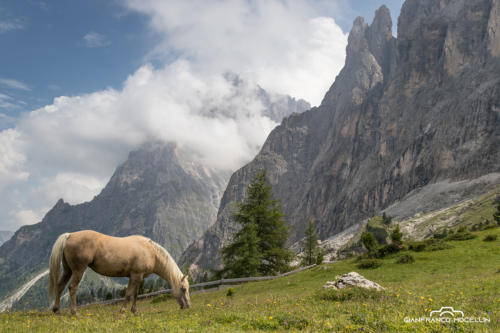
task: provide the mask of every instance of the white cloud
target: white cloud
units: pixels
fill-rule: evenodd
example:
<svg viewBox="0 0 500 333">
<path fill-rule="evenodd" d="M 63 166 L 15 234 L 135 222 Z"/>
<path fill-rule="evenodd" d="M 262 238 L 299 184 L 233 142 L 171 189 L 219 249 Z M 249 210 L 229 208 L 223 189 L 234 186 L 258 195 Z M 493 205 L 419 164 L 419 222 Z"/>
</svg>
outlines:
<svg viewBox="0 0 500 333">
<path fill-rule="evenodd" d="M 36 197 L 43 196 L 44 201 L 43 203 L 47 206 L 53 205 L 58 199 L 63 198 L 67 202 L 71 204 L 78 204 L 90 200 L 92 196 L 97 195 L 103 188 L 107 180 L 103 178 L 100 179 L 90 175 L 67 172 L 57 173 L 54 177 L 48 178 L 41 178 L 39 186 L 35 187 L 31 190 L 30 196 L 34 198 Z"/>
<path fill-rule="evenodd" d="M 22 225 L 27 225 L 34 224 L 41 221 L 43 214 L 40 212 L 36 212 L 32 210 L 28 209 L 23 209 L 22 207 L 18 207 L 18 209 L 9 211 L 10 221 L 15 223 L 16 222 Z"/>
<path fill-rule="evenodd" d="M 91 48 L 95 48 L 108 46 L 112 43 L 105 37 L 107 36 L 94 32 L 90 32 L 83 36 L 83 37 L 85 44 L 86 47 Z"/>
<path fill-rule="evenodd" d="M 15 183 L 26 182 L 19 196 L 13 196 L 11 206 L 21 206 L 14 212 L 30 210 L 37 212 L 53 205 L 57 199 L 62 197 L 71 204 L 89 200 L 101 190 L 118 164 L 124 161 L 129 152 L 152 138 L 176 142 L 194 157 L 213 167 L 233 170 L 249 160 L 256 152 L 276 123 L 264 114 L 264 107 L 258 100 L 256 86 L 250 84 L 234 86 L 222 75 L 195 75 L 187 61 L 178 61 L 157 70 L 150 65 L 145 65 L 127 78 L 121 91 L 110 89 L 79 96 L 55 98 L 53 103 L 35 111 L 22 115 L 13 129 L 0 132 L 0 146 L 7 151 L 0 155 L 0 195 L 8 200 Z M 10 219 L 18 215 L 11 212 Z"/>
<path fill-rule="evenodd" d="M 314 105 L 318 105 L 344 63 L 347 37 L 333 19 L 322 16 L 320 10 L 325 8 L 325 4 L 299 0 L 260 0 L 252 1 L 242 0 L 209 2 L 198 0 L 191 1 L 179 0 L 165 1 L 143 0 L 127 0 L 126 5 L 131 9 L 146 14 L 151 18 L 151 28 L 164 36 L 164 41 L 157 46 L 152 55 L 169 59 L 173 52 L 177 52 L 190 61 L 196 71 L 208 71 L 218 73 L 231 70 L 245 77 L 249 77 L 268 90 L 303 98 Z"/>
<path fill-rule="evenodd" d="M 18 181 L 26 181 L 29 175 L 25 168 L 26 156 L 24 153 L 24 143 L 21 139 L 21 133 L 14 129 L 8 129 L 0 132 L 0 189 L 4 188 L 7 184 Z"/>
<path fill-rule="evenodd" d="M 0 78 L 0 84 L 9 88 L 22 90 L 29 91 L 31 90 L 27 85 L 17 80 L 8 78 Z"/>
<path fill-rule="evenodd" d="M 19 30 L 24 28 L 24 26 L 20 20 L 16 19 L 17 20 L 6 20 L 0 21 L 0 34 L 1 34 L 14 30 Z"/>
</svg>

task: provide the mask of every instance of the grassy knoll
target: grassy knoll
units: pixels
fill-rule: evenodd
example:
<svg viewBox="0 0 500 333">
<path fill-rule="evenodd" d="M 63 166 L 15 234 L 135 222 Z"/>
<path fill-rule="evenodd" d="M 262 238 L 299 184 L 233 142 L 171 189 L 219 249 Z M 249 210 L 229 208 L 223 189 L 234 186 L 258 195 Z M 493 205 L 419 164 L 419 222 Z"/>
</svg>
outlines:
<svg viewBox="0 0 500 333">
<path fill-rule="evenodd" d="M 396 263 L 401 253 L 381 259 L 383 265 L 374 269 L 357 269 L 355 259 L 320 266 L 285 278 L 269 281 L 233 286 L 234 296 L 226 296 L 228 290 L 192 295 L 192 309 L 181 311 L 173 299 L 166 297 L 138 302 L 139 314 L 118 314 L 120 305 L 104 306 L 94 306 L 80 309 L 80 317 L 72 317 L 66 309 L 61 316 L 55 316 L 48 311 L 15 312 L 0 314 L 0 331 L 11 332 L 35 331 L 46 332 L 75 332 L 98 331 L 108 332 L 173 331 L 211 331 L 222 332 L 272 330 L 395 332 L 489 332 L 500 331 L 500 241 L 482 241 L 488 235 L 500 235 L 500 228 L 476 232 L 477 238 L 463 241 L 450 241 L 451 248 L 437 251 L 404 251 L 403 254 L 411 254 L 415 259 L 415 263 L 403 264 Z M 388 291 L 381 293 L 361 293 L 355 290 L 339 295 L 324 291 L 321 286 L 328 280 L 334 280 L 336 275 L 356 271 L 368 278 L 386 287 Z M 443 306 L 451 306 L 464 312 L 466 316 L 487 317 L 491 323 L 444 324 L 432 323 L 405 323 L 403 318 L 428 316 L 431 310 L 437 310 Z"/>
</svg>

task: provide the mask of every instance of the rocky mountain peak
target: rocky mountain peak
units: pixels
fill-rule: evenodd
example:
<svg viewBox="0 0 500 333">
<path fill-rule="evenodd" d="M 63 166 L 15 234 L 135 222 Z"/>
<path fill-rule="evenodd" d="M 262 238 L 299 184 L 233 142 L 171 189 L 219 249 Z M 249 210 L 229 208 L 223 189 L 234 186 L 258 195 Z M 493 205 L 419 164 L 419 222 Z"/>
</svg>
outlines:
<svg viewBox="0 0 500 333">
<path fill-rule="evenodd" d="M 345 66 L 339 74 L 338 80 L 334 83 L 323 99 L 322 105 L 332 105 L 340 103 L 343 101 L 353 102 L 358 105 L 362 103 L 365 99 L 367 91 L 373 89 L 378 83 L 383 83 L 387 81 L 391 72 L 395 68 L 396 60 L 395 43 L 396 39 L 392 35 L 392 21 L 389 10 L 385 5 L 378 9 L 371 25 L 368 25 L 362 17 L 357 17 L 354 22 L 348 38 L 348 44 L 346 48 L 346 55 Z M 346 100 L 340 96 L 351 96 L 351 100 Z M 342 82 L 342 86 L 337 85 L 336 82 Z M 338 105 L 339 109 L 343 109 L 342 105 Z"/>
<path fill-rule="evenodd" d="M 320 238 L 324 239 L 340 233 L 392 204 L 414 190 L 441 182 L 464 181 L 499 171 L 500 153 L 498 146 L 500 139 L 500 58 L 494 55 L 500 48 L 500 13 L 499 0 L 407 0 L 398 21 L 398 38 L 392 37 L 390 13 L 386 8 L 381 6 L 370 26 L 360 17 L 355 20 L 348 40 L 346 63 L 318 108 L 286 118 L 269 136 L 261 151 L 253 161 L 233 174 L 221 202 L 216 224 L 209 228 L 202 239 L 192 244 L 180 259 L 195 271 L 216 267 L 220 262 L 220 249 L 231 240 L 235 227 L 231 219 L 231 207 L 242 199 L 242 194 L 256 170 L 266 169 L 276 196 L 282 199 L 283 210 L 290 226 L 292 243 L 303 237 L 307 221 L 313 219 Z"/>
</svg>

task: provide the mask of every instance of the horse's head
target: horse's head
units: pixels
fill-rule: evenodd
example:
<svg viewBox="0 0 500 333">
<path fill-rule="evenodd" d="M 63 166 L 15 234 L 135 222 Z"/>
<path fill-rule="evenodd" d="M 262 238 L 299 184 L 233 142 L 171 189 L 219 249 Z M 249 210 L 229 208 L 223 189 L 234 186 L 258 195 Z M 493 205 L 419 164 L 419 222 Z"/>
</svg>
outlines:
<svg viewBox="0 0 500 333">
<path fill-rule="evenodd" d="M 184 275 L 181 280 L 177 291 L 175 296 L 181 307 L 181 309 L 186 309 L 190 307 L 190 302 L 189 287 L 188 276 Z"/>
</svg>

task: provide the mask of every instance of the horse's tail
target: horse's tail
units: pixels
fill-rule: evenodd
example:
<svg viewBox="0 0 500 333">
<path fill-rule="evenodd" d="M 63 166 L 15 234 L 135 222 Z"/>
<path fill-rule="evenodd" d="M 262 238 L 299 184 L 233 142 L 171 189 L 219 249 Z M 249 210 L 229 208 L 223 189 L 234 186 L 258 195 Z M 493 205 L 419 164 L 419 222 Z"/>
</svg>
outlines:
<svg viewBox="0 0 500 333">
<path fill-rule="evenodd" d="M 50 258 L 49 266 L 50 270 L 49 283 L 49 295 L 53 295 L 58 282 L 61 264 L 63 257 L 63 252 L 67 238 L 69 237 L 70 233 L 64 233 L 58 237 L 56 241 L 53 246 Z"/>
</svg>

